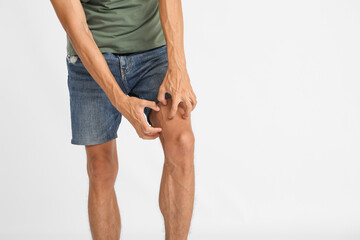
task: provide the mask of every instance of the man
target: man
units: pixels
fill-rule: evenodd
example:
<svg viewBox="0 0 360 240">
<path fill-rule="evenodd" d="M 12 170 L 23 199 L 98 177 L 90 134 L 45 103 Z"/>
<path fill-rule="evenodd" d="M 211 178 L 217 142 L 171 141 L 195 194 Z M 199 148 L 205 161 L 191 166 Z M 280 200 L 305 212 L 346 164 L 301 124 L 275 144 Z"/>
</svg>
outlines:
<svg viewBox="0 0 360 240">
<path fill-rule="evenodd" d="M 165 157 L 159 195 L 159 206 L 164 219 L 167 240 L 180 240 L 187 239 L 193 210 L 194 192 L 194 136 L 191 126 L 190 114 L 197 102 L 196 97 L 192 89 L 186 67 L 183 43 L 183 21 L 181 0 L 50 0 L 67 35 L 67 53 L 68 83 L 70 98 L 72 137 L 71 144 L 85 145 L 89 183 L 88 213 L 92 237 L 97 240 L 120 238 L 121 221 L 114 186 L 118 169 L 118 162 L 116 144 L 117 132 L 122 115 L 128 120 L 142 139 L 160 139 Z"/>
</svg>

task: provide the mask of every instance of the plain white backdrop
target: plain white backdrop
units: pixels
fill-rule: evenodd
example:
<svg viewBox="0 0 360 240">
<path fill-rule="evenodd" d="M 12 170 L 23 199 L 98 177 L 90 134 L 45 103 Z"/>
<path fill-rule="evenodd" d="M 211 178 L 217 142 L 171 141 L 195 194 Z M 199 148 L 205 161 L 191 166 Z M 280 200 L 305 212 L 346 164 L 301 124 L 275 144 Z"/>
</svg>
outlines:
<svg viewBox="0 0 360 240">
<path fill-rule="evenodd" d="M 195 204 L 189 239 L 194 240 L 306 240 L 360 240 L 360 58 L 360 0 L 272 0 L 183 1 L 187 65 L 191 81 L 198 100 L 198 105 L 192 114 L 195 137 L 195 174 L 196 183 Z M 1 1 L 0 15 L 1 29 L 1 83 L 0 106 L 1 110 L 0 139 L 1 153 L 0 176 L 0 239 L 44 239 L 81 240 L 90 239 L 87 212 L 88 181 L 84 146 L 71 145 L 70 112 L 66 64 L 66 41 L 65 34 L 49 1 Z M 118 133 L 119 173 L 116 186 L 122 222 L 122 240 L 164 239 L 164 228 L 158 204 L 158 195 L 163 159 L 160 141 L 142 141 L 124 117 Z"/>
</svg>

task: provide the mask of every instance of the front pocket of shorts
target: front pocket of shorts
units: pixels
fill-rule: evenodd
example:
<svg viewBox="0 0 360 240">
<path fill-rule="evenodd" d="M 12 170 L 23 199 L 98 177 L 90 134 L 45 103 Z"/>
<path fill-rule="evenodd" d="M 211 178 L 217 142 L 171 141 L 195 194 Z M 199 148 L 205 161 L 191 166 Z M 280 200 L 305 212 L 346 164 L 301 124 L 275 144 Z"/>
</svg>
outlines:
<svg viewBox="0 0 360 240">
<path fill-rule="evenodd" d="M 77 55 L 67 55 L 66 57 L 68 62 L 73 64 L 77 62 L 78 62 L 79 58 Z"/>
</svg>

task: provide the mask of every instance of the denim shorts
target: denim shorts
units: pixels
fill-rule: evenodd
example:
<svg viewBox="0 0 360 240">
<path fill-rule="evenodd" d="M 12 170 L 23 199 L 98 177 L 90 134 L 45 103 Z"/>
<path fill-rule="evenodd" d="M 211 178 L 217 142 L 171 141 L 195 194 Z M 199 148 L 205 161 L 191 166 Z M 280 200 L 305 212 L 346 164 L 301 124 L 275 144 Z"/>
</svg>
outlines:
<svg viewBox="0 0 360 240">
<path fill-rule="evenodd" d="M 66 61 L 68 73 L 68 87 L 70 99 L 71 127 L 72 136 L 71 143 L 77 145 L 91 145 L 103 143 L 109 141 L 118 137 L 117 132 L 123 115 L 113 106 L 108 97 L 102 89 L 89 73 L 77 55 L 66 55 Z M 108 52 L 102 53 L 117 83 L 125 94 L 158 103 L 158 92 L 167 71 L 168 62 L 166 45 L 149 50 L 126 54 L 121 54 Z M 144 116 L 149 124 L 152 125 L 149 118 L 149 114 L 152 109 L 146 107 L 144 110 Z M 165 98 L 171 98 L 170 94 L 166 93 Z"/>
</svg>

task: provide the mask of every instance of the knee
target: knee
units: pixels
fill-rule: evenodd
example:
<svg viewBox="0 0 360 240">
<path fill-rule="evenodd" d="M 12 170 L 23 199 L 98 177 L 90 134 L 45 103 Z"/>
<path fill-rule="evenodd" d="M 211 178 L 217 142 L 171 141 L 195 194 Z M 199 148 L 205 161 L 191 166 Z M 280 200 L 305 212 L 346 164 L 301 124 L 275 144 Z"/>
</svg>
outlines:
<svg viewBox="0 0 360 240">
<path fill-rule="evenodd" d="M 172 148 L 175 152 L 185 154 L 193 153 L 194 149 L 195 138 L 193 132 L 191 131 L 185 131 L 174 135 L 168 138 L 167 144 L 171 145 L 171 150 Z"/>
<path fill-rule="evenodd" d="M 116 179 L 118 169 L 116 159 L 112 156 L 108 154 L 98 154 L 90 156 L 89 155 L 88 160 L 87 169 L 90 183 L 96 188 L 104 189 L 111 188 L 113 187 Z"/>
<path fill-rule="evenodd" d="M 168 160 L 168 163 L 170 163 L 175 166 L 180 168 L 185 171 L 187 170 L 191 170 L 193 167 L 193 159 L 195 139 L 194 135 L 192 131 L 185 131 L 170 137 L 166 143 L 166 152 Z"/>
</svg>

